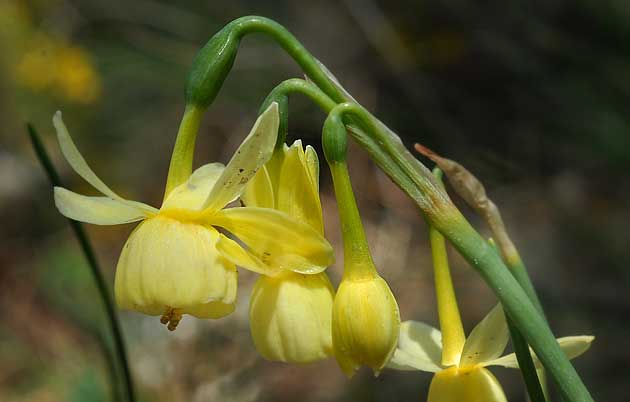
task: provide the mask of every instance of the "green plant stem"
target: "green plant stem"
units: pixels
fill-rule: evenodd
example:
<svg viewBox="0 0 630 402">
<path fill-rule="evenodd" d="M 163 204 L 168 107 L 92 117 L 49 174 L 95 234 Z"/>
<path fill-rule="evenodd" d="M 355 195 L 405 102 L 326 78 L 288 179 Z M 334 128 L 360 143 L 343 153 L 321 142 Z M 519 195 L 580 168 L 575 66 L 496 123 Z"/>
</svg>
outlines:
<svg viewBox="0 0 630 402">
<path fill-rule="evenodd" d="M 127 355 L 122 333 L 117 317 L 113 301 L 110 295 L 108 287 L 99 267 L 95 254 L 87 235 L 82 225 L 75 220 L 67 219 L 74 233 L 87 260 L 98 291 L 105 308 L 106 313 L 114 341 L 114 345 L 123 373 L 123 378 L 128 402 L 136 402 L 132 378 L 129 367 Z M 32 125 L 27 124 L 27 129 L 34 149 L 38 159 L 46 172 L 53 186 L 62 186 L 61 180 L 48 155 L 38 134 Z"/>
<path fill-rule="evenodd" d="M 284 81 L 278 85 L 271 91 L 263 102 L 259 110 L 259 114 L 265 111 L 271 103 L 276 102 L 280 105 L 279 109 L 280 113 L 280 125 L 276 144 L 276 148 L 282 146 L 285 142 L 288 130 L 288 96 L 293 93 L 300 93 L 307 97 L 323 110 L 327 115 L 337 104 L 324 93 L 315 85 L 303 79 L 293 78 Z"/>
<path fill-rule="evenodd" d="M 544 392 L 539 380 L 534 362 L 532 358 L 528 344 L 518 329 L 514 324 L 510 317 L 506 317 L 506 319 L 512 342 L 516 356 L 531 402 L 544 402 L 546 401 Z"/>
</svg>

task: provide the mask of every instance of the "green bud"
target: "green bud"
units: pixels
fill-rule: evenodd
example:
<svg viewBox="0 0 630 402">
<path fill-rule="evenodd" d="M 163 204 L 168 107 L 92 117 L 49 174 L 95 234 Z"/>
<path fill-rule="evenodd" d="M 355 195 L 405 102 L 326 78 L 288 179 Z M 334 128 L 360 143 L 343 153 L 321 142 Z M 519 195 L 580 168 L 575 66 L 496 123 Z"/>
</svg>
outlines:
<svg viewBox="0 0 630 402">
<path fill-rule="evenodd" d="M 198 53 L 193 62 L 188 78 L 186 89 L 186 104 L 199 106 L 205 108 L 209 106 L 213 101 L 221 88 L 225 79 L 232 67 L 237 54 L 240 40 L 240 36 L 230 23 L 214 35 Z"/>
<path fill-rule="evenodd" d="M 339 113 L 333 111 L 328 116 L 323 127 L 322 141 L 324 153 L 327 161 L 330 165 L 336 162 L 345 162 L 347 151 L 347 134 L 345 126 Z"/>
</svg>

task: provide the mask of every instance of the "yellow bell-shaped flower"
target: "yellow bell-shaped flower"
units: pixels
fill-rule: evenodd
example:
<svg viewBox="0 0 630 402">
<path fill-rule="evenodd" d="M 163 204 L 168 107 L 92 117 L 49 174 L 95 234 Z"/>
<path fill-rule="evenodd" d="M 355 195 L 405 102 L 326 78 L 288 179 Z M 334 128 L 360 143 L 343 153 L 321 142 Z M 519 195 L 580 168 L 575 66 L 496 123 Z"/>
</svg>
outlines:
<svg viewBox="0 0 630 402">
<path fill-rule="evenodd" d="M 355 370 L 361 365 L 366 365 L 374 370 L 377 375 L 389 360 L 395 351 L 398 339 L 400 323 L 399 310 L 395 299 L 387 283 L 375 271 L 368 275 L 351 275 L 343 279 L 337 291 L 333 309 L 333 346 L 337 360 L 341 368 L 348 376 L 352 376 Z M 354 269 L 346 267 L 345 272 Z"/>
<path fill-rule="evenodd" d="M 331 321 L 334 292 L 333 286 L 325 273 L 310 275 L 289 272 L 276 277 L 261 276 L 255 284 L 250 301 L 250 325 L 252 337 L 257 350 L 265 358 L 269 360 L 297 363 L 307 363 L 327 358 L 332 354 Z"/>
<path fill-rule="evenodd" d="M 332 248 L 322 235 L 307 224 L 297 221 L 285 213 L 267 208 L 223 208 L 238 198 L 249 180 L 271 158 L 278 131 L 278 111 L 275 102 L 260 116 L 249 134 L 226 166 L 218 163 L 204 165 L 190 174 L 194 141 L 200 117 L 200 110 L 187 109 L 171 164 L 165 199 L 160 209 L 122 198 L 103 183 L 89 167 L 77 149 L 68 133 L 58 112 L 53 120 L 62 152 L 75 171 L 105 197 L 86 197 L 59 187 L 55 187 L 55 203 L 61 213 L 71 219 L 101 225 L 108 225 L 142 221 L 129 237 L 120 256 L 115 279 L 115 293 L 117 302 L 121 308 L 135 310 L 152 315 L 162 315 L 161 322 L 174 330 L 184 313 L 201 318 L 219 318 L 234 310 L 237 286 L 236 265 L 261 273 L 276 274 L 284 270 L 313 273 L 322 272 L 332 261 Z M 218 231 L 218 226 L 238 238 L 239 244 Z M 178 148 L 179 142 L 185 144 L 185 152 Z"/>
<path fill-rule="evenodd" d="M 255 346 L 261 355 L 269 360 L 297 363 L 307 363 L 329 357 L 332 353 L 331 321 L 334 290 L 325 272 L 310 275 L 291 272 L 284 272 L 277 276 L 261 275 L 255 285 L 250 302 L 250 327 Z M 305 223 L 323 235 L 322 211 L 319 196 L 319 163 L 315 150 L 309 146 L 304 149 L 299 139 L 290 146 L 284 145 L 275 151 L 270 161 L 255 175 L 240 198 L 246 206 L 273 208 L 286 213 L 298 221 Z"/>
</svg>

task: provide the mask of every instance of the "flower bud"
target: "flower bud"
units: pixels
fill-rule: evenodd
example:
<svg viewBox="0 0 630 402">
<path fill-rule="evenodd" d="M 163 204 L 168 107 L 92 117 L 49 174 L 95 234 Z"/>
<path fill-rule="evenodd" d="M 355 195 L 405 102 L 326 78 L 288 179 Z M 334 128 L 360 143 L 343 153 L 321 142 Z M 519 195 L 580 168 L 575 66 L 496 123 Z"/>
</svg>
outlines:
<svg viewBox="0 0 630 402">
<path fill-rule="evenodd" d="M 256 348 L 262 356 L 269 360 L 297 363 L 306 363 L 324 359 L 332 354 L 331 318 L 333 305 L 334 291 L 326 273 L 307 275 L 289 272 L 277 277 L 261 276 L 255 285 L 250 302 L 250 320 L 251 332 Z"/>
<path fill-rule="evenodd" d="M 345 276 L 338 289 L 333 306 L 332 330 L 333 346 L 336 358 L 341 368 L 348 376 L 352 376 L 357 368 L 361 365 L 366 365 L 372 368 L 377 375 L 390 359 L 397 345 L 399 332 L 400 322 L 399 310 L 395 299 L 386 281 L 375 273 L 371 275 L 360 275 Z"/>
<path fill-rule="evenodd" d="M 227 75 L 232 67 L 238 51 L 240 37 L 234 29 L 232 25 L 228 25 L 220 31 L 216 33 L 198 53 L 193 62 L 188 78 L 186 89 L 186 104 L 199 106 L 204 108 L 211 104 L 220 90 Z"/>
</svg>

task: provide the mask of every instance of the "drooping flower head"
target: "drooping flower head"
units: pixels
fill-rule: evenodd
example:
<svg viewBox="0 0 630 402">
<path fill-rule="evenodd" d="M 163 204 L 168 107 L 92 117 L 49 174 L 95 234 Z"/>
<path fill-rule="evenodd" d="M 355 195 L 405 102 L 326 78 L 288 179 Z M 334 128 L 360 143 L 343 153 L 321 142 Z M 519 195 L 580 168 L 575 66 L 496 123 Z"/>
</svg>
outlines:
<svg viewBox="0 0 630 402">
<path fill-rule="evenodd" d="M 104 184 L 89 167 L 72 141 L 58 112 L 53 119 L 62 152 L 74 170 L 104 196 L 96 197 L 83 196 L 59 187 L 55 187 L 55 202 L 60 212 L 71 219 L 101 225 L 110 225 L 142 221 L 132 233 L 123 248 L 117 267 L 115 283 L 116 301 L 121 308 L 139 311 L 151 315 L 162 315 L 162 322 L 174 330 L 184 313 L 201 318 L 219 318 L 233 311 L 236 298 L 237 282 L 236 265 L 261 273 L 276 273 L 283 270 L 312 273 L 324 270 L 332 260 L 332 249 L 323 236 L 307 224 L 296 221 L 286 214 L 276 210 L 254 207 L 224 209 L 226 205 L 238 198 L 249 180 L 270 157 L 276 140 L 278 125 L 277 104 L 272 104 L 257 120 L 249 134 L 226 166 L 216 163 L 204 165 L 167 190 L 164 201 L 159 210 L 148 205 L 121 197 Z M 218 226 L 234 235 L 238 242 L 218 232 Z M 186 160 L 186 156 L 174 154 L 173 161 Z"/>
<path fill-rule="evenodd" d="M 382 370 L 393 354 L 397 344 L 399 334 L 400 320 L 398 305 L 394 296 L 385 280 L 379 275 L 373 262 L 350 181 L 346 160 L 347 146 L 347 136 L 345 126 L 329 115 L 324 125 L 323 136 L 324 152 L 331 171 L 340 220 L 344 245 L 344 273 L 335 298 L 333 307 L 332 330 L 333 348 L 337 362 L 346 375 L 351 376 L 362 365 L 367 365 L 377 374 Z"/>
<path fill-rule="evenodd" d="M 255 284 L 250 302 L 250 325 L 252 337 L 257 349 L 264 358 L 271 360 L 298 363 L 306 363 L 326 358 L 332 354 L 331 320 L 334 291 L 326 272 L 310 275 L 287 271 L 274 276 L 261 275 Z M 308 224 L 323 236 L 322 210 L 319 195 L 319 164 L 316 151 L 308 145 L 305 150 L 299 140 L 289 146 L 284 144 L 275 151 L 270 161 L 258 171 L 255 177 L 251 180 L 241 198 L 246 206 L 273 208 L 288 214 L 296 220 Z"/>
<path fill-rule="evenodd" d="M 435 373 L 429 389 L 428 402 L 459 402 L 463 401 L 480 402 L 507 402 L 502 388 L 496 378 L 486 367 L 499 366 L 519 369 L 515 353 L 502 356 L 509 338 L 509 334 L 503 310 L 499 304 L 473 329 L 462 348 L 457 355 L 457 362 L 446 366 L 442 362 L 443 343 L 442 334 L 439 330 L 421 322 L 407 321 L 402 323 L 400 332 L 399 345 L 387 367 L 400 370 L 416 370 Z M 577 357 L 587 350 L 595 337 L 589 336 L 570 336 L 558 339 L 559 344 L 569 359 Z M 536 367 L 541 369 L 542 365 L 533 354 Z"/>
</svg>

